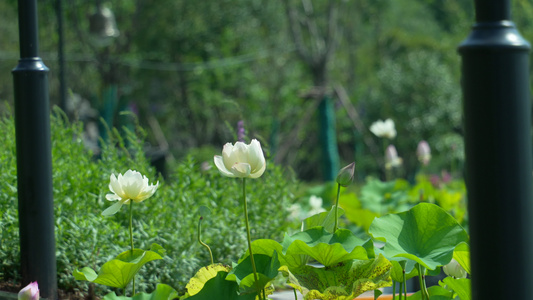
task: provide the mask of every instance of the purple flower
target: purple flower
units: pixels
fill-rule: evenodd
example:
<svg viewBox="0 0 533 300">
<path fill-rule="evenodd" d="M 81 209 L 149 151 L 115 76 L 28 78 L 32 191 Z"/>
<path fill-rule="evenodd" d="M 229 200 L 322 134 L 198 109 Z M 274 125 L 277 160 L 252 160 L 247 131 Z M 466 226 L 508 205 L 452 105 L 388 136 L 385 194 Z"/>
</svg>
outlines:
<svg viewBox="0 0 533 300">
<path fill-rule="evenodd" d="M 238 141 L 243 142 L 244 142 L 245 135 L 245 131 L 244 124 L 243 120 L 239 120 L 237 124 L 237 131 Z"/>
</svg>

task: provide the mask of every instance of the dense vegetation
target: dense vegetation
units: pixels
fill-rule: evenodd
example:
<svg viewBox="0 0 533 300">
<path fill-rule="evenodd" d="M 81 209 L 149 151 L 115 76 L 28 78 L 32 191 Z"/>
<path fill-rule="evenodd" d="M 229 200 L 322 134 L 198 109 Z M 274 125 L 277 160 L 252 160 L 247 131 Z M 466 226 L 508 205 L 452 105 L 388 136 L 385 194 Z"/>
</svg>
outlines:
<svg viewBox="0 0 533 300">
<path fill-rule="evenodd" d="M 157 282 L 164 282 L 180 290 L 199 267 L 209 263 L 209 254 L 196 242 L 196 231 L 198 220 L 197 209 L 204 204 L 212 209 L 211 217 L 203 222 L 203 240 L 211 245 L 215 260 L 227 264 L 237 260 L 246 247 L 246 240 L 240 200 L 241 187 L 238 180 L 222 177 L 210 161 L 202 170 L 201 164 L 190 157 L 171 167 L 168 179 L 158 178 L 146 159 L 142 149 L 143 141 L 132 132 L 120 134 L 116 131 L 110 135 L 112 141 L 104 147 L 99 159 L 83 145 L 81 123 L 68 123 L 62 114 L 54 114 L 52 118 L 54 202 L 55 213 L 58 284 L 64 290 L 80 289 L 87 293 L 86 284 L 73 278 L 72 271 L 88 266 L 98 269 L 102 264 L 125 250 L 129 246 L 128 227 L 128 210 L 124 208 L 112 217 L 101 217 L 101 212 L 111 204 L 104 198 L 108 191 L 110 173 L 122 173 L 131 168 L 148 175 L 150 182 L 159 180 L 161 186 L 153 197 L 136 206 L 134 211 L 135 247 L 148 250 L 152 243 L 158 243 L 168 251 L 164 262 L 148 264 L 143 270 L 144 281 L 139 283 L 142 290 L 152 290 Z M 18 234 L 17 199 L 14 123 L 9 113 L 0 118 L 0 160 L 2 183 L 0 194 L 0 280 L 18 282 L 20 278 L 20 262 Z M 261 179 L 249 182 L 249 210 L 253 236 L 280 239 L 289 224 L 287 207 L 294 201 L 293 190 L 294 186 L 290 174 L 283 174 L 282 168 L 270 163 Z"/>
<path fill-rule="evenodd" d="M 337 149 L 342 163 L 357 160 L 359 177 L 382 172 L 378 163 L 382 155 L 381 142 L 366 129 L 377 119 L 392 118 L 397 123 L 398 137 L 393 141 L 404 160 L 406 174 L 412 176 L 417 168 L 414 151 L 419 140 L 427 139 L 433 150 L 432 171 L 439 172 L 453 164 L 461 166 L 462 156 L 459 57 L 455 49 L 466 37 L 473 22 L 473 3 L 467 0 L 438 1 L 434 0 L 280 1 L 253 0 L 193 1 L 107 1 L 102 3 L 114 12 L 120 34 L 108 47 L 96 47 L 90 34 L 88 13 L 96 10 L 94 1 L 72 0 L 63 3 L 67 83 L 74 109 L 70 112 L 85 120 L 103 117 L 110 123 L 121 125 L 125 122 L 119 112 L 128 109 L 137 113 L 140 124 L 147 130 L 149 143 L 156 148 L 163 148 L 179 159 L 204 147 L 218 147 L 233 138 L 234 126 L 243 119 L 249 136 L 259 138 L 269 150 L 275 162 L 292 167 L 301 179 L 316 180 L 321 178 L 320 122 L 317 114 L 316 87 L 331 93 L 335 105 Z M 13 101 L 10 70 L 16 65 L 18 45 L 16 0 L 0 2 L 2 37 L 0 56 L 0 100 Z M 39 1 L 40 49 L 45 62 L 50 68 L 51 102 L 59 105 L 59 90 L 57 53 L 58 39 L 55 0 Z M 527 21 L 533 14 L 533 6 L 528 0 L 513 1 L 513 16 L 524 36 L 528 37 L 533 28 Z M 117 98 L 105 106 L 101 95 L 111 87 L 117 89 Z M 80 109 L 80 101 L 90 104 L 92 110 Z"/>
</svg>

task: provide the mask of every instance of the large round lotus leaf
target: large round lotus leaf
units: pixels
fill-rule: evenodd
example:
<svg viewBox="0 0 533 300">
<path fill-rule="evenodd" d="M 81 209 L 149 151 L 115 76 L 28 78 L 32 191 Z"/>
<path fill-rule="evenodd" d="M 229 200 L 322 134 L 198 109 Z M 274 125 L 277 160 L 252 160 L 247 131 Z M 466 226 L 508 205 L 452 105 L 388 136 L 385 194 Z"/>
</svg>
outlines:
<svg viewBox="0 0 533 300">
<path fill-rule="evenodd" d="M 225 280 L 235 281 L 239 286 L 239 293 L 247 293 L 258 292 L 258 285 L 261 290 L 278 275 L 278 270 L 280 267 L 280 263 L 278 259 L 277 252 L 273 252 L 273 256 L 269 256 L 262 254 L 253 254 L 256 269 L 257 281 L 256 281 L 250 256 L 247 257 L 232 268 Z"/>
<path fill-rule="evenodd" d="M 238 291 L 239 287 L 235 281 L 230 281 L 225 279 L 228 273 L 222 270 L 217 272 L 216 276 L 206 281 L 203 287 L 199 292 L 192 296 L 188 297 L 188 295 L 183 296 L 181 299 L 195 300 L 212 300 L 216 299 L 225 300 L 252 300 L 256 299 L 256 293 L 252 294 L 243 294 L 239 295 Z"/>
<path fill-rule="evenodd" d="M 355 259 L 368 259 L 367 251 L 364 247 L 366 242 L 356 236 L 348 230 L 344 229 L 339 229 L 333 234 L 326 231 L 324 227 L 315 227 L 290 236 L 285 236 L 283 243 L 282 241 L 283 251 L 286 260 L 291 256 L 306 255 L 310 256 L 320 263 L 327 267 L 338 264 L 343 261 Z"/>
<path fill-rule="evenodd" d="M 443 279 L 443 284 L 447 286 L 448 288 L 452 290 L 458 295 L 461 300 L 470 300 L 472 299 L 471 292 L 471 283 L 470 279 L 466 278 L 456 279 L 449 277 L 447 277 Z"/>
<path fill-rule="evenodd" d="M 217 276 L 218 272 L 223 271 L 228 272 L 232 269 L 228 266 L 220 264 L 213 264 L 202 268 L 191 278 L 189 282 L 186 286 L 187 292 L 190 296 L 194 295 L 201 291 L 207 281 Z"/>
<path fill-rule="evenodd" d="M 384 252 L 387 257 L 404 257 L 416 261 L 428 269 L 432 270 L 439 266 L 446 265 L 452 258 L 454 248 L 460 243 L 468 240 L 468 234 L 454 218 L 441 208 L 436 205 L 427 203 L 420 203 L 408 211 L 396 214 L 391 214 L 375 219 L 370 227 L 369 231 L 372 236 L 376 238 L 384 238 L 386 242 L 384 248 Z"/>
<path fill-rule="evenodd" d="M 80 270 L 75 270 L 73 274 L 75 279 L 87 281 L 112 287 L 125 288 L 132 280 L 144 264 L 154 260 L 161 260 L 164 252 L 160 245 L 153 244 L 151 250 L 146 251 L 141 249 L 128 250 L 121 253 L 116 258 L 105 263 L 98 274 L 92 269 L 88 267 L 85 267 Z"/>
<path fill-rule="evenodd" d="M 390 262 L 380 254 L 376 259 L 366 260 L 356 260 L 346 261 L 334 266 L 327 268 L 317 268 L 308 265 L 299 268 L 293 272 L 284 267 L 279 269 L 288 279 L 288 284 L 299 291 L 304 295 L 304 299 L 341 300 L 350 300 L 367 291 L 378 289 L 392 284 L 389 274 L 392 266 Z"/>
</svg>

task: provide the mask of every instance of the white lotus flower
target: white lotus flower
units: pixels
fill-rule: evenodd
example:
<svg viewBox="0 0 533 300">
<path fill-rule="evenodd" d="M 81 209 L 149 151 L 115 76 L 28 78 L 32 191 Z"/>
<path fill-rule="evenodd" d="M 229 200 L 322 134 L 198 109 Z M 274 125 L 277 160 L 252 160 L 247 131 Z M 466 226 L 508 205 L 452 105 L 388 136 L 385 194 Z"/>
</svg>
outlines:
<svg viewBox="0 0 533 300">
<path fill-rule="evenodd" d="M 124 204 L 128 204 L 132 201 L 137 203 L 141 202 L 150 197 L 154 194 L 158 187 L 158 182 L 154 185 L 150 185 L 147 177 L 136 171 L 132 170 L 128 170 L 124 175 L 119 174 L 117 179 L 114 174 L 111 174 L 109 188 L 112 193 L 106 195 L 106 199 L 110 201 L 119 201 L 102 212 L 102 215 L 108 216 L 116 213 Z"/>
<path fill-rule="evenodd" d="M 378 137 L 391 139 L 395 138 L 397 133 L 395 129 L 395 125 L 393 120 L 391 119 L 387 119 L 384 121 L 379 120 L 373 123 L 370 127 L 370 131 Z"/>
<path fill-rule="evenodd" d="M 242 142 L 236 142 L 234 146 L 230 143 L 226 143 L 223 148 L 222 156 L 214 156 L 214 161 L 216 166 L 223 175 L 228 177 L 245 178 L 258 178 L 263 174 L 266 168 L 266 163 L 260 143 L 254 138 L 249 145 Z"/>
<path fill-rule="evenodd" d="M 40 298 L 38 284 L 37 282 L 32 282 L 18 292 L 18 300 L 39 300 Z"/>
<path fill-rule="evenodd" d="M 456 260 L 452 258 L 452 260 L 446 265 L 442 268 L 445 274 L 452 277 L 457 278 L 465 278 L 467 277 L 467 273 L 464 269 Z"/>
</svg>

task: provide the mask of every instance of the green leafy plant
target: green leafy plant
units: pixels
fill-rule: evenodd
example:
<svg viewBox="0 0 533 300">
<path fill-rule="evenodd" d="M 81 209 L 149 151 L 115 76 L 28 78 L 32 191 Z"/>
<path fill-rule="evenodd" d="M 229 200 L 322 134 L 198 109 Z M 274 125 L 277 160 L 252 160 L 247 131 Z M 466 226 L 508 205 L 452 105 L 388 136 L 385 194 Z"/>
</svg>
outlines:
<svg viewBox="0 0 533 300">
<path fill-rule="evenodd" d="M 166 255 L 160 255 L 163 259 L 145 263 L 136 277 L 136 291 L 143 292 L 155 291 L 157 282 L 166 284 L 183 293 L 185 285 L 200 267 L 210 262 L 209 255 L 197 247 L 196 228 L 198 221 L 194 213 L 201 204 L 212 208 L 211 217 L 203 221 L 204 229 L 203 240 L 211 245 L 215 260 L 229 265 L 246 247 L 246 238 L 241 234 L 243 226 L 240 199 L 233 197 L 243 191 L 239 183 L 223 179 L 214 168 L 214 163 L 207 163 L 212 169 L 205 170 L 200 167 L 202 162 L 190 157 L 169 164 L 169 178 L 158 178 L 143 149 L 145 134 L 140 127 L 135 132 L 110 129 L 109 139 L 98 154 L 88 150 L 83 141 L 83 123 L 71 122 L 59 111 L 55 111 L 51 116 L 52 149 L 58 285 L 63 292 L 104 295 L 113 292 L 114 288 L 75 279 L 72 273 L 87 266 L 97 271 L 129 246 L 129 210 L 123 209 L 112 218 L 103 218 L 100 213 L 110 205 L 105 199 L 110 174 L 135 169 L 152 179 L 159 179 L 160 185 L 157 192 L 146 205 L 134 205 L 134 215 L 147 217 L 133 218 L 135 249 L 149 250 L 154 243 L 161 245 L 166 251 Z M 0 117 L 0 130 L 4 133 L 0 137 L 0 160 L 3 184 L 0 190 L 0 261 L 0 280 L 17 283 L 20 279 L 20 260 L 18 248 L 18 232 L 15 133 L 13 115 L 6 110 Z M 284 171 L 281 167 L 271 164 L 262 177 L 261 184 L 249 183 L 255 197 L 262 200 L 249 208 L 250 222 L 254 224 L 254 234 L 261 237 L 281 239 L 285 230 L 293 223 L 288 220 L 287 206 L 294 201 L 293 187 L 297 184 L 291 174 Z"/>
</svg>

